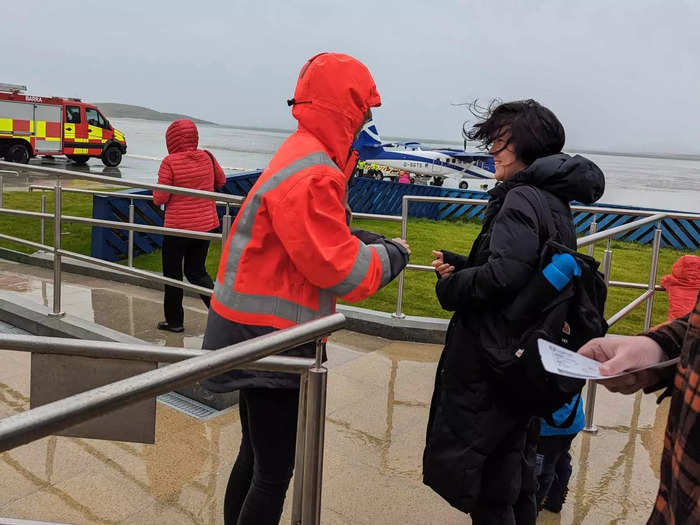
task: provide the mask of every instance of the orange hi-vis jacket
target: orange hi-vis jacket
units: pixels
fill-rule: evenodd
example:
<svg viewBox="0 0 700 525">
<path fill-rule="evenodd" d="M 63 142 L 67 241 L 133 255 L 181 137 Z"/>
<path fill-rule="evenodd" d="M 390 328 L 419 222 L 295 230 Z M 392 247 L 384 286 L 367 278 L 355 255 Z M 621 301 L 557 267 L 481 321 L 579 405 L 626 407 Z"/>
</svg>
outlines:
<svg viewBox="0 0 700 525">
<path fill-rule="evenodd" d="M 364 121 L 370 107 L 380 105 L 380 99 L 369 71 L 357 60 L 347 55 L 324 53 L 309 60 L 301 70 L 293 102 L 293 114 L 300 124 L 297 131 L 284 142 L 252 188 L 237 215 L 221 257 L 211 307 L 221 317 L 241 324 L 284 328 L 334 313 L 336 296 L 348 301 L 359 301 L 371 295 L 397 275 L 409 260 L 406 250 L 397 243 L 385 239 L 367 245 L 351 233 L 346 221 L 345 207 L 347 184 L 358 157 L 349 153 L 354 136 Z"/>
</svg>

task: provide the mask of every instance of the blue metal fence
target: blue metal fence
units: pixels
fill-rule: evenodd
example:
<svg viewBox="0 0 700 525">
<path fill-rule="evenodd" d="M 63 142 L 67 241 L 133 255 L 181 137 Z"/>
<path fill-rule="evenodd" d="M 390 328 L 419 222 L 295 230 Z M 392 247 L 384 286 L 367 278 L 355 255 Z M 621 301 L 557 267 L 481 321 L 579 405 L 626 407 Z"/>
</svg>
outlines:
<svg viewBox="0 0 700 525">
<path fill-rule="evenodd" d="M 389 215 L 400 215 L 403 195 L 415 195 L 477 199 L 489 199 L 488 192 L 398 183 L 365 178 L 355 178 L 350 186 L 348 201 L 353 212 Z M 661 221 L 662 245 L 679 249 L 697 250 L 700 246 L 700 220 L 665 219 Z M 481 218 L 484 205 L 437 203 L 409 203 L 409 216 L 437 220 L 463 218 Z M 93 226 L 91 256 L 112 261 L 127 258 L 128 232 Z M 639 219 L 643 216 L 625 215 L 607 212 L 575 212 L 574 223 L 578 234 L 587 232 L 594 217 L 596 218 L 598 232 Z M 93 218 L 128 221 L 129 190 L 124 197 L 93 196 Z M 228 177 L 223 192 L 235 195 L 246 195 L 259 176 L 261 171 L 257 170 Z M 150 201 L 135 200 L 135 222 L 161 226 L 163 222 L 163 212 Z M 151 252 L 162 246 L 162 236 L 136 232 L 134 236 L 134 255 Z M 653 240 L 654 224 L 649 224 L 615 237 L 620 240 L 648 244 Z M 601 205 L 607 208 L 630 208 L 626 206 Z M 637 208 L 641 211 L 667 211 L 645 208 Z M 224 213 L 224 206 L 218 206 L 218 212 L 220 216 Z M 235 215 L 237 208 L 231 207 L 231 215 Z M 138 194 L 151 193 L 146 191 L 132 191 Z"/>
<path fill-rule="evenodd" d="M 91 256 L 110 261 L 118 261 L 126 258 L 128 251 L 128 231 L 99 227 L 93 227 L 91 241 Z M 93 218 L 118 221 L 128 222 L 129 194 L 146 195 L 152 194 L 147 190 L 126 190 L 123 197 L 93 195 Z M 150 200 L 134 200 L 134 223 L 141 224 L 163 226 L 164 212 Z M 246 195 L 260 174 L 258 170 L 227 177 L 227 182 L 221 192 L 233 195 Z M 162 246 L 162 235 L 138 232 L 134 232 L 134 256 L 153 252 Z M 225 213 L 225 206 L 217 206 L 217 212 L 220 218 Z M 230 212 L 233 217 L 237 213 L 237 207 L 231 207 Z"/>
</svg>

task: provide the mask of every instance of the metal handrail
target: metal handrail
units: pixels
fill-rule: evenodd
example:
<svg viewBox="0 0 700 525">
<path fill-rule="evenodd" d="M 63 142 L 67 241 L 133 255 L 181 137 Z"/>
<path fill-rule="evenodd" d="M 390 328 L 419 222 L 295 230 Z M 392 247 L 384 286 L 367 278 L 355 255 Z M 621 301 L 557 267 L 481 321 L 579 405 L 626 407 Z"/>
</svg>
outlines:
<svg viewBox="0 0 700 525">
<path fill-rule="evenodd" d="M 119 229 L 149 233 L 191 238 L 209 240 L 221 240 L 221 234 L 205 232 L 148 225 L 98 219 L 65 215 L 61 215 L 61 221 L 104 227 L 105 228 Z"/>
<path fill-rule="evenodd" d="M 341 313 L 308 323 L 312 327 L 301 325 L 279 331 L 191 358 L 56 401 L 0 420 L 0 453 L 60 431 L 74 425 L 132 403 L 168 392 L 191 383 L 228 371 L 243 363 L 256 360 L 300 344 L 306 343 L 342 327 L 345 321 Z"/>
<path fill-rule="evenodd" d="M 119 185 L 132 188 L 154 190 L 174 194 L 206 198 L 213 200 L 220 200 L 233 205 L 243 203 L 244 197 L 230 195 L 214 192 L 184 188 L 175 186 L 156 184 L 134 181 L 127 179 L 118 179 Z M 97 175 L 41 166 L 33 166 L 27 167 L 23 165 L 18 165 L 23 169 L 31 171 L 35 174 L 42 176 L 54 176 L 58 178 L 64 178 L 86 180 L 114 185 L 116 180 L 113 177 Z M 17 168 L 18 164 L 5 161 L 0 161 L 0 166 L 11 167 Z"/>
<path fill-rule="evenodd" d="M 577 246 L 582 247 L 586 246 L 593 247 L 597 241 L 610 238 L 621 233 L 633 230 L 643 225 L 671 217 L 674 214 L 665 212 L 636 211 L 628 209 L 613 209 L 617 212 L 627 212 L 631 215 L 643 216 L 643 218 L 629 222 L 620 226 L 599 232 L 595 232 L 595 226 L 591 226 L 593 233 L 577 239 Z M 421 202 L 486 205 L 489 201 L 481 199 L 466 199 L 451 197 L 440 197 L 405 195 L 402 198 L 402 216 L 383 216 L 387 220 L 395 222 L 400 219 L 402 227 L 401 232 L 402 238 L 406 238 L 408 226 L 408 202 Z M 405 270 L 430 271 L 434 270 L 431 266 L 408 264 L 398 277 L 396 309 L 392 315 L 397 319 L 406 317 L 402 310 L 405 274 Z M 359 218 L 381 220 L 381 216 L 374 214 L 363 214 L 359 213 L 352 216 Z M 572 206 L 572 209 L 579 209 L 583 211 L 597 210 L 593 207 L 578 207 Z M 626 283 L 626 287 L 632 284 L 646 290 L 647 285 L 640 283 Z M 700 215 L 688 214 L 682 214 L 688 217 L 700 220 Z M 654 297 L 650 297 L 647 301 L 652 301 Z M 593 225 L 597 224 L 594 217 Z M 614 281 L 609 285 L 615 285 Z"/>
<path fill-rule="evenodd" d="M 134 198 L 145 198 L 152 199 L 152 196 L 140 196 L 110 192 L 104 193 L 130 199 L 129 212 L 129 222 L 113 221 L 82 217 L 63 215 L 61 207 L 62 193 L 68 191 L 78 193 L 100 193 L 100 190 L 63 189 L 61 177 L 67 177 L 113 184 L 114 178 L 45 167 L 31 167 L 38 174 L 57 177 L 55 187 L 32 185 L 30 189 L 52 189 L 54 193 L 54 213 L 50 214 L 45 212 L 46 204 L 45 196 L 42 195 L 41 212 L 9 209 L 0 206 L 0 214 L 5 214 L 37 218 L 41 220 L 41 244 L 0 233 L 0 239 L 15 242 L 38 249 L 52 252 L 54 259 L 54 292 L 52 316 L 62 316 L 61 305 L 61 256 L 68 256 L 82 261 L 153 280 L 165 284 L 196 292 L 203 295 L 211 295 L 212 290 L 177 280 L 164 277 L 156 273 L 133 268 L 133 235 L 135 231 L 147 233 L 177 236 L 197 239 L 226 241 L 231 225 L 230 206 L 239 206 L 245 198 L 238 196 L 231 196 L 223 194 L 157 184 L 148 184 L 120 178 L 120 185 L 130 187 L 152 189 L 178 194 L 204 198 L 226 205 L 226 210 L 222 222 L 222 233 L 219 234 L 139 224 L 134 223 Z M 128 265 L 124 266 L 61 249 L 60 230 L 63 221 L 128 231 Z M 45 245 L 45 220 L 54 219 L 54 247 Z M 0 166 L 7 165 L 16 166 L 16 164 L 0 161 Z M 0 204 L 1 202 L 2 188 L 0 179 Z M 17 171 L 6 173 L 19 174 Z"/>
<path fill-rule="evenodd" d="M 607 320 L 608 326 L 611 327 L 640 305 L 648 299 L 654 294 L 654 290 L 647 290 L 628 304 L 621 309 Z"/>
<path fill-rule="evenodd" d="M 213 290 L 163 276 L 157 273 L 138 269 L 111 262 L 74 252 L 60 249 L 58 255 L 67 257 L 113 270 L 168 285 L 191 291 L 201 295 L 211 295 Z M 0 233 L 0 240 L 5 240 L 28 246 L 41 251 L 51 252 L 54 247 L 43 244 L 34 242 Z"/>
<path fill-rule="evenodd" d="M 596 242 L 607 238 L 607 246 L 603 259 L 603 272 L 607 286 L 647 289 L 644 293 L 609 318 L 608 323 L 612 326 L 646 301 L 644 329 L 648 330 L 652 320 L 654 293 L 659 289 L 664 290 L 656 284 L 661 237 L 660 221 L 666 218 L 678 218 L 700 220 L 700 215 L 695 214 L 611 208 L 601 208 L 582 206 L 571 206 L 572 210 L 594 213 L 589 235 L 577 239 L 578 248 L 588 246 L 589 255 L 593 255 Z M 619 282 L 610 280 L 612 257 L 611 241 L 614 236 L 632 230 L 649 223 L 657 223 L 653 238 L 651 263 L 648 284 Z M 408 223 L 408 202 L 424 202 L 487 205 L 488 201 L 480 199 L 462 199 L 458 198 L 403 195 L 401 216 L 386 216 L 387 220 L 395 221 L 401 219 L 401 237 L 406 239 Z M 597 232 L 596 214 L 606 212 L 643 217 L 620 226 Z M 433 271 L 432 267 L 424 265 L 407 265 L 398 277 L 398 284 L 396 310 L 392 315 L 397 318 L 404 318 L 402 307 L 405 270 Z M 593 423 L 595 403 L 596 383 L 589 380 L 586 403 L 586 423 L 584 431 L 596 433 L 597 429 Z M 356 218 L 377 219 L 381 217 L 374 214 L 352 214 Z"/>
<path fill-rule="evenodd" d="M 594 233 L 577 239 L 577 246 L 581 247 L 596 243 L 597 241 L 610 238 L 614 236 L 637 228 L 646 224 L 660 221 L 661 219 L 668 218 L 670 214 L 664 213 L 656 213 L 656 214 L 612 228 Z"/>
<path fill-rule="evenodd" d="M 609 286 L 620 286 L 630 288 L 648 289 L 645 293 L 613 316 L 610 320 L 616 322 L 646 300 L 645 329 L 650 325 L 655 290 L 660 287 L 655 284 L 661 235 L 661 231 L 658 225 L 654 237 L 650 277 L 648 285 L 640 283 L 621 283 L 610 280 L 610 268 L 612 256 L 611 240 L 614 236 L 666 218 L 681 218 L 700 221 L 700 215 L 694 214 L 618 208 L 602 208 L 583 206 L 572 206 L 573 210 L 594 213 L 590 234 L 576 240 L 579 247 L 588 246 L 590 255 L 597 240 L 607 239 L 608 244 L 603 261 L 604 272 Z M 61 256 L 70 256 L 80 260 L 112 268 L 136 275 L 147 276 L 160 282 L 210 295 L 211 290 L 168 279 L 153 273 L 122 266 L 86 256 L 65 251 L 60 248 L 60 224 L 61 220 L 130 230 L 130 240 L 133 231 L 143 231 L 165 233 L 168 229 L 164 228 L 68 216 L 60 214 L 61 177 L 66 176 L 87 180 L 114 183 L 111 177 L 89 175 L 51 168 L 36 168 L 56 177 L 54 223 L 54 302 L 53 315 L 62 315 L 60 308 Z M 354 214 L 356 218 L 377 219 L 401 222 L 401 237 L 407 238 L 408 202 L 426 202 L 486 205 L 488 200 L 405 195 L 402 199 L 402 216 L 389 216 L 374 214 Z M 633 215 L 641 218 L 623 225 L 596 233 L 596 215 L 607 211 L 622 215 Z M 209 193 L 208 198 L 221 194 L 134 182 L 122 179 L 119 184 L 132 187 L 170 190 L 174 193 L 203 195 Z M 403 293 L 405 270 L 399 274 L 396 311 L 393 315 L 399 318 L 406 317 L 402 312 Z M 213 234 L 194 233 L 186 230 L 170 231 L 174 234 L 203 238 L 220 237 Z M 423 265 L 407 265 L 406 270 L 432 271 L 432 267 Z M 43 220 L 51 215 L 42 213 L 26 212 L 27 216 L 39 217 Z M 227 224 L 224 220 L 222 240 L 226 238 Z M 130 212 L 130 217 L 133 222 L 133 203 Z M 9 212 L 19 215 L 23 213 L 13 210 Z M 15 239 L 1 234 L 0 238 Z M 24 242 L 29 245 L 38 246 L 30 241 Z M 0 208 L 0 213 L 8 211 Z M 0 166 L 4 164 L 14 164 L 0 162 Z"/>
<path fill-rule="evenodd" d="M 643 210 L 631 208 L 602 207 L 579 205 L 572 205 L 570 210 L 580 212 L 588 212 L 596 214 L 601 213 L 612 213 L 620 215 L 641 216 L 650 216 L 659 213 L 659 210 Z M 408 201 L 419 202 L 450 203 L 455 204 L 487 205 L 490 200 L 484 199 L 472 199 L 453 197 L 441 197 L 410 195 L 405 195 L 401 198 Z M 667 218 L 676 218 L 692 220 L 700 220 L 700 214 L 694 213 L 670 211 L 662 211 L 667 214 Z M 386 220 L 395 220 L 401 216 L 388 216 L 381 216 Z M 352 215 L 360 218 L 361 214 L 354 214 Z"/>
<path fill-rule="evenodd" d="M 0 349 L 5 350 L 55 355 L 77 356 L 95 358 L 120 359 L 124 360 L 161 363 L 172 363 L 212 353 L 208 350 L 140 344 L 82 340 L 59 337 L 52 337 L 28 335 L 17 335 L 0 333 Z M 256 361 L 239 365 L 235 368 L 268 371 L 276 371 L 300 374 L 315 365 L 315 359 L 310 358 L 283 356 L 269 356 Z"/>
<path fill-rule="evenodd" d="M 62 188 L 63 193 L 87 194 L 105 196 L 111 196 L 139 200 L 151 200 L 153 199 L 152 195 L 140 194 L 131 194 L 115 191 L 99 190 L 68 188 Z M 28 186 L 28 192 L 39 191 L 54 191 L 55 187 L 51 186 L 37 185 L 32 184 Z"/>
<path fill-rule="evenodd" d="M 181 288 L 195 292 L 201 295 L 211 295 L 213 290 L 163 276 L 157 273 L 130 267 L 77 253 L 60 249 L 62 250 L 58 250 L 58 255 L 72 258 L 84 262 L 108 268 L 117 271 L 144 278 L 172 286 Z"/>
<path fill-rule="evenodd" d="M 332 315 L 216 350 L 204 351 L 195 357 L 179 349 L 164 349 L 157 346 L 81 341 L 61 341 L 56 338 L 25 336 L 0 335 L 0 348 L 36 352 L 109 358 L 149 360 L 165 358 L 179 361 L 172 364 L 77 394 L 0 420 L 0 453 L 55 433 L 92 418 L 238 367 L 251 367 L 257 369 L 291 371 L 301 373 L 292 511 L 292 525 L 316 525 L 320 524 L 325 420 L 327 387 L 327 371 L 321 364 L 323 348 L 322 339 L 345 325 L 345 318 L 341 313 Z M 273 358 L 273 354 L 316 340 L 316 359 L 308 359 L 280 356 Z"/>
<path fill-rule="evenodd" d="M 131 200 L 153 200 L 153 196 L 146 194 L 136 194 L 112 191 L 84 189 L 66 188 L 62 188 L 62 192 L 67 193 L 84 194 L 115 197 Z M 28 192 L 39 191 L 53 191 L 56 189 L 52 186 L 34 185 L 28 185 Z M 221 205 L 231 204 L 229 201 L 216 200 L 214 204 Z"/>
</svg>

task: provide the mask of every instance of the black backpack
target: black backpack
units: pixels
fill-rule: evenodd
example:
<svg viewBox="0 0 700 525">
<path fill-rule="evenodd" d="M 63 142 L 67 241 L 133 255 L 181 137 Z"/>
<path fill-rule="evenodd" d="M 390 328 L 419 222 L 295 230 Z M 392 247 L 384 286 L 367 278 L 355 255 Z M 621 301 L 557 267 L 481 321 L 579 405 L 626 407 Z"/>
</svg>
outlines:
<svg viewBox="0 0 700 525">
<path fill-rule="evenodd" d="M 549 373 L 543 368 L 538 349 L 537 340 L 541 338 L 575 351 L 590 339 L 603 336 L 607 332 L 608 325 L 604 318 L 604 309 L 607 292 L 605 281 L 598 269 L 599 263 L 592 258 L 569 248 L 553 240 L 555 230 L 549 207 L 537 188 L 532 188 L 540 205 L 547 234 L 540 257 L 538 273 L 548 264 L 555 253 L 569 253 L 575 258 L 581 270 L 581 275 L 573 278 L 566 287 L 553 298 L 513 317 L 507 307 L 505 311 L 504 337 L 481 337 L 487 363 L 508 404 L 520 412 L 551 419 L 551 414 L 572 399 L 584 387 L 584 380 L 565 377 Z M 571 415 L 563 424 L 554 426 L 566 427 L 570 425 L 577 411 L 573 410 Z M 528 293 L 527 286 L 520 293 Z"/>
</svg>

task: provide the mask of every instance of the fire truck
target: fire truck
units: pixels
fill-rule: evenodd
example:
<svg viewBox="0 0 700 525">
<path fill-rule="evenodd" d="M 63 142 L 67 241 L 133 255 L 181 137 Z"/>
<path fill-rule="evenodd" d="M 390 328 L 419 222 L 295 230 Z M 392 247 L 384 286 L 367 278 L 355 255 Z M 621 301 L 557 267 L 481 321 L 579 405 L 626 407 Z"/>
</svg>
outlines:
<svg viewBox="0 0 700 525">
<path fill-rule="evenodd" d="M 90 157 L 100 158 L 105 165 L 111 167 L 119 165 L 127 149 L 124 135 L 110 124 L 97 107 L 76 98 L 44 97 L 23 94 L 26 90 L 26 86 L 7 84 L 0 84 L 0 156 L 11 162 L 28 163 L 30 158 L 40 155 L 46 156 L 64 155 L 76 163 L 85 164 Z"/>
</svg>

